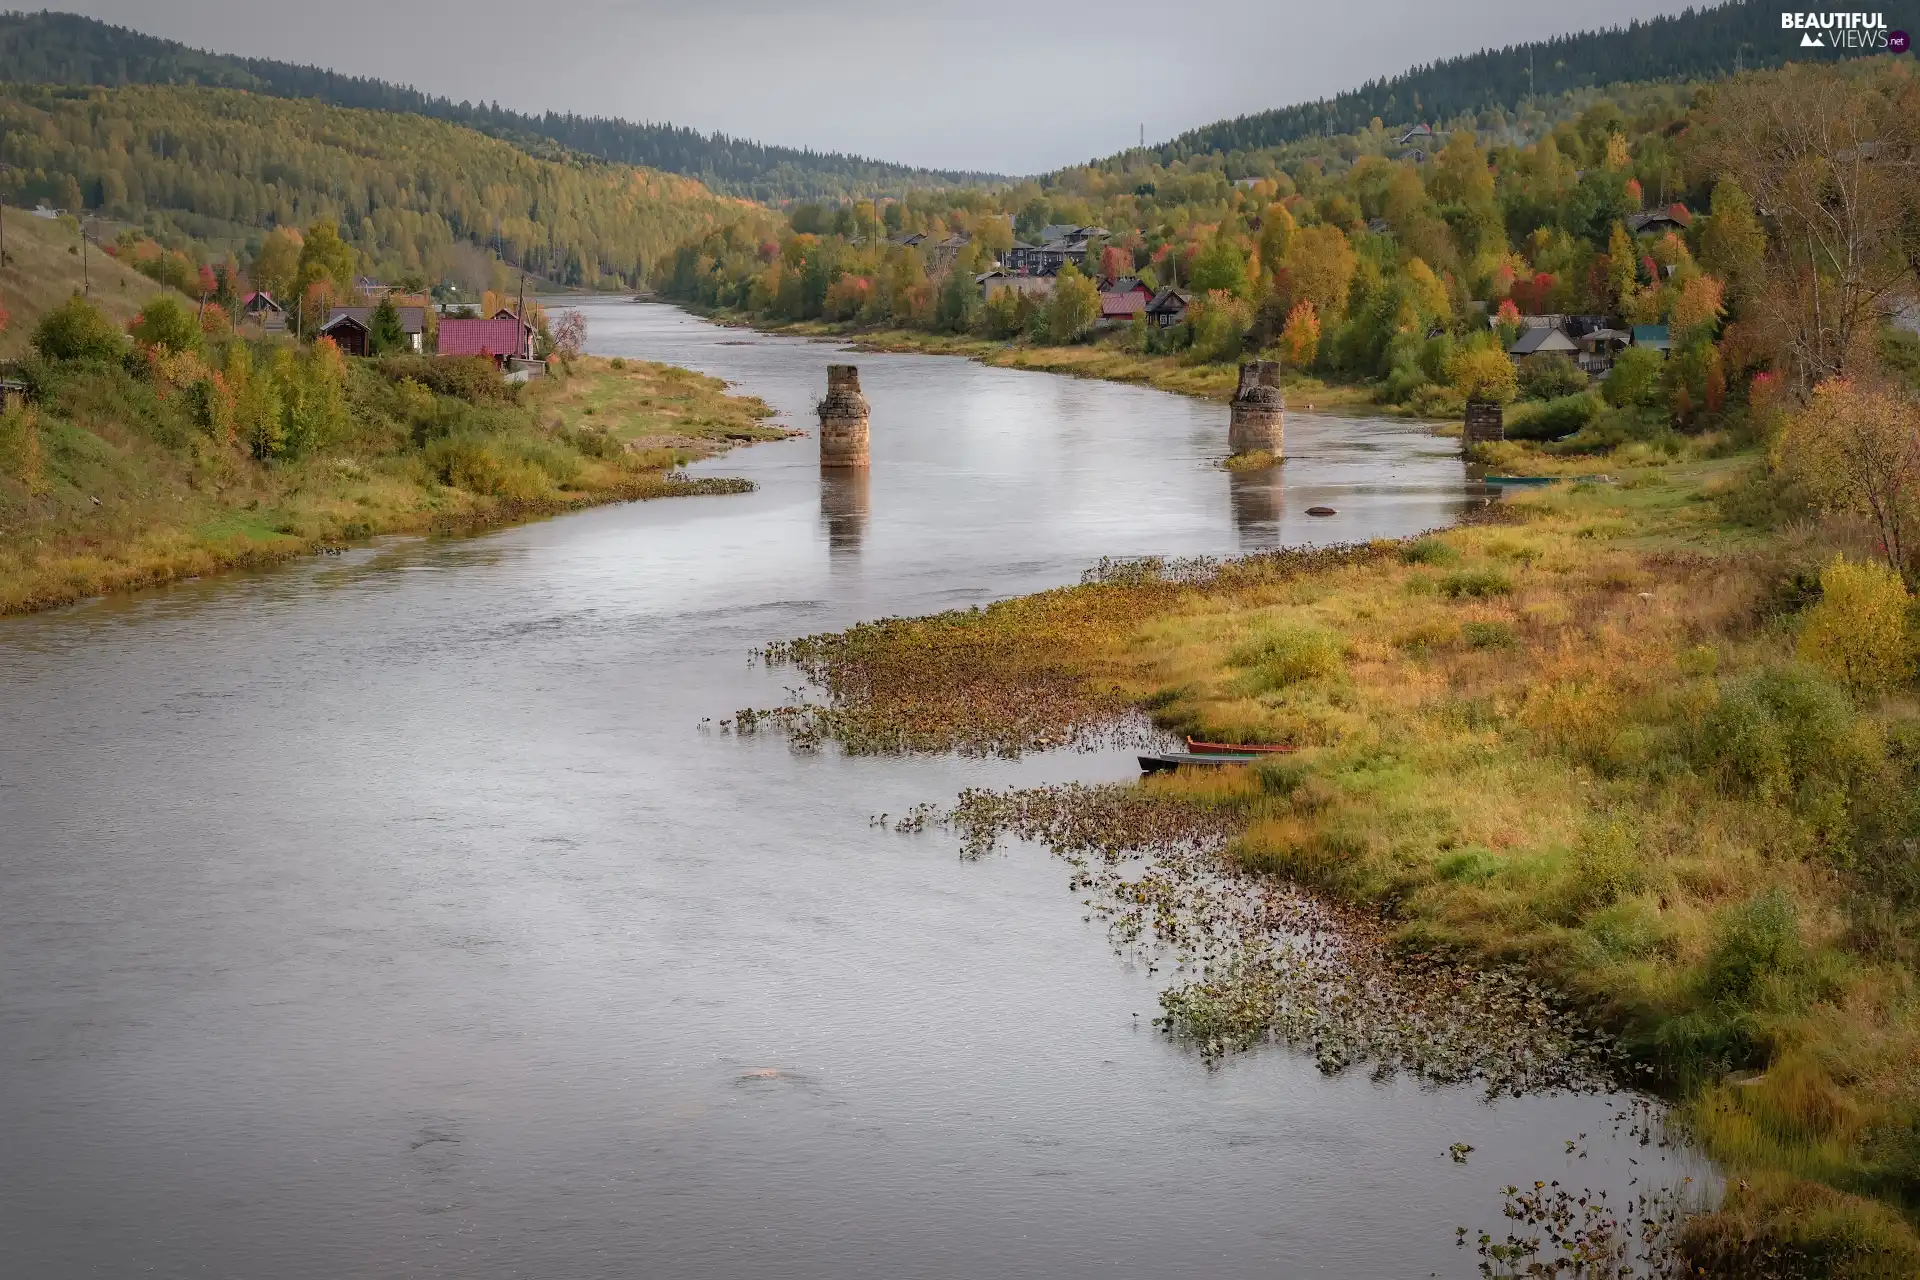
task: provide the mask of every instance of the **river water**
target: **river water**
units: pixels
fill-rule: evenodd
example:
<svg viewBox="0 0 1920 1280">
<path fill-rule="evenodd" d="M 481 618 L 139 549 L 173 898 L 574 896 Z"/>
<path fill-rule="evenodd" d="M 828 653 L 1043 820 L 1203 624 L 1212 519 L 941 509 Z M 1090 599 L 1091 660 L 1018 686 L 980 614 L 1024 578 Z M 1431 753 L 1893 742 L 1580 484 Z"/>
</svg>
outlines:
<svg viewBox="0 0 1920 1280">
<path fill-rule="evenodd" d="M 759 482 L 757 493 L 609 507 L 473 539 L 393 540 L 338 556 L 0 622 L 0 1251 L 6 1276 L 491 1277 L 1455 1276 L 1473 1272 L 1452 1228 L 1499 1224 L 1500 1185 L 1539 1177 L 1621 1185 L 1627 1147 L 1607 1137 L 1617 1098 L 1484 1099 L 1477 1090 L 1321 1076 L 1305 1056 L 1269 1048 L 1212 1069 L 1150 1029 L 1158 980 L 1114 955 L 1067 888 L 1067 867 L 1033 848 L 963 864 L 950 837 L 894 835 L 869 819 L 973 786 L 1132 777 L 1127 755 L 1058 753 L 1017 762 L 796 755 L 777 739 L 737 740 L 701 723 L 781 700 L 785 676 L 748 666 L 753 645 L 880 615 L 931 612 L 1071 581 L 1103 554 L 1225 554 L 1287 542 L 1399 535 L 1446 522 L 1473 500 L 1453 443 L 1394 420 L 1290 414 L 1284 471 L 1250 478 L 1222 473 L 1226 410 L 1142 389 L 722 331 L 664 307 L 609 303 L 587 307 L 593 350 L 667 360 L 719 374 L 804 426 L 830 360 L 856 358 L 874 411 L 871 479 L 822 481 L 811 438 L 760 446 L 701 465 Z M 1590 1135 L 1591 1159 L 1565 1156 L 1577 1132 Z"/>
</svg>

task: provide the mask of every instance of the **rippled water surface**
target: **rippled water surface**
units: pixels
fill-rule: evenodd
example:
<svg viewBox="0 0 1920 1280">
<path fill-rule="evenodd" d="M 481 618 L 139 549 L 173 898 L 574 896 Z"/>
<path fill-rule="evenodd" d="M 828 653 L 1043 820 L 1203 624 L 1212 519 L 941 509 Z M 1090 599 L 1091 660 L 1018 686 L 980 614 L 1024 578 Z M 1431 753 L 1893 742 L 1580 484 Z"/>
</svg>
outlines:
<svg viewBox="0 0 1920 1280">
<path fill-rule="evenodd" d="M 1475 1091 L 1320 1076 L 1303 1056 L 1264 1050 L 1212 1070 L 1150 1030 L 1157 981 L 1115 957 L 1066 887 L 1066 868 L 1035 849 L 962 865 L 950 839 L 875 830 L 868 818 L 979 785 L 1131 777 L 1128 756 L 1066 754 L 1021 761 L 847 760 L 701 731 L 701 720 L 781 698 L 782 677 L 747 666 L 754 644 L 878 616 L 962 606 L 1073 580 L 1101 555 L 1198 554 L 1405 533 L 1448 521 L 1473 497 L 1452 443 L 1393 420 L 1290 414 L 1286 468 L 1255 478 L 1224 474 L 1226 410 L 1150 391 L 915 356 L 838 356 L 831 347 L 719 330 L 663 307 L 591 305 L 592 348 L 703 368 L 763 397 L 803 427 L 830 360 L 857 358 L 874 412 L 871 478 L 823 482 L 811 439 L 754 447 L 700 468 L 754 478 L 758 493 L 610 507 L 471 540 L 395 541 L 338 557 L 0 622 L 0 1245 L 5 1275 L 592 1277 L 1421 1276 L 1471 1274 L 1451 1228 L 1499 1222 L 1499 1185 L 1539 1177 L 1608 1178 L 1607 1098 L 1483 1101 Z M 1593 1133 L 1594 1157 L 1573 1165 L 1562 1140 Z"/>
</svg>

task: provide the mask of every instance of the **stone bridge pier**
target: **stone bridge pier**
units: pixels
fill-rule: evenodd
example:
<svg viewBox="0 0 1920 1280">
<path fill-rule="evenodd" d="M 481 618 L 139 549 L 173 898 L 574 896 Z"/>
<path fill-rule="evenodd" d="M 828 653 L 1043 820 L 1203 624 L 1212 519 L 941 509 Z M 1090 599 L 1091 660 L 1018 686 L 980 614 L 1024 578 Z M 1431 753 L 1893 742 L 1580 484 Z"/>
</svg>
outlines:
<svg viewBox="0 0 1920 1280">
<path fill-rule="evenodd" d="M 1272 454 L 1277 462 L 1284 454 L 1284 398 L 1280 386 L 1281 367 L 1278 361 L 1255 360 L 1241 362 L 1237 389 L 1230 408 L 1229 444 L 1233 455 L 1246 455 L 1264 451 Z"/>
<path fill-rule="evenodd" d="M 856 365 L 828 365 L 828 393 L 817 405 L 820 422 L 820 464 L 822 468 L 866 468 L 869 464 L 869 405 L 861 392 Z"/>
</svg>

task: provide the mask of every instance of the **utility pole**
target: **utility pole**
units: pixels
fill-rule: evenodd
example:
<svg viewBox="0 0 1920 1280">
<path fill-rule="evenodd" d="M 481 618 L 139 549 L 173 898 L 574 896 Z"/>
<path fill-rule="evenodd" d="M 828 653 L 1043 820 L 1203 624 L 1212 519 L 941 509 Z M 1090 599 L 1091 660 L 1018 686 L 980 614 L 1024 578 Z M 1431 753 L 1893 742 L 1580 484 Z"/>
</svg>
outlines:
<svg viewBox="0 0 1920 1280">
<path fill-rule="evenodd" d="M 88 245 L 86 230 L 87 223 L 90 219 L 85 214 L 83 209 L 79 221 L 79 226 L 83 264 L 83 296 L 90 298 L 90 271 Z"/>
</svg>

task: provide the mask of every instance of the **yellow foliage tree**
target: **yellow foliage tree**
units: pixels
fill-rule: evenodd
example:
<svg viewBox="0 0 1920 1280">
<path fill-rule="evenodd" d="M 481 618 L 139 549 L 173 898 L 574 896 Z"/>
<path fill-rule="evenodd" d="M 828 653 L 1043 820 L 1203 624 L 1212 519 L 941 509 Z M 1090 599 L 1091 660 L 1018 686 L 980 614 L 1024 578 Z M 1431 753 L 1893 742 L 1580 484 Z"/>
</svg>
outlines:
<svg viewBox="0 0 1920 1280">
<path fill-rule="evenodd" d="M 1910 677 L 1914 658 L 1906 624 L 1909 595 L 1899 575 L 1882 563 L 1858 563 L 1838 557 L 1821 572 L 1822 598 L 1810 612 L 1796 648 L 1800 658 L 1833 674 L 1858 696 L 1878 695 Z"/>
<path fill-rule="evenodd" d="M 1485 346 L 1459 350 L 1448 360 L 1447 371 L 1449 384 L 1467 399 L 1504 404 L 1513 400 L 1518 394 L 1517 372 L 1511 359 L 1497 347 Z"/>
<path fill-rule="evenodd" d="M 1311 366 L 1316 357 L 1321 334 L 1317 315 L 1311 301 L 1303 300 L 1294 305 L 1288 314 L 1281 335 L 1281 347 L 1289 366 L 1296 369 L 1304 369 Z"/>
<path fill-rule="evenodd" d="M 1349 290 L 1358 266 L 1357 257 L 1345 233 L 1332 225 L 1318 224 L 1301 228 L 1292 236 L 1284 260 L 1288 276 L 1288 291 L 1294 301 L 1312 301 L 1318 316 L 1325 322 L 1344 314 Z"/>
<path fill-rule="evenodd" d="M 1672 327 L 1681 333 L 1717 322 L 1724 309 L 1724 286 L 1720 281 L 1706 274 L 1698 274 L 1688 278 L 1678 291 L 1673 302 Z"/>
<path fill-rule="evenodd" d="M 1848 379 L 1830 379 L 1817 387 L 1807 408 L 1790 420 L 1773 449 L 1774 467 L 1803 487 L 1818 507 L 1861 516 L 1873 522 L 1886 563 L 1911 583 L 1913 579 L 1911 540 L 1920 522 L 1920 405 L 1893 391 L 1868 387 Z"/>
<path fill-rule="evenodd" d="M 1631 157 L 1625 137 L 1617 131 L 1608 134 L 1605 145 L 1604 166 L 1608 171 L 1617 172 L 1625 170 L 1631 164 Z"/>
</svg>

